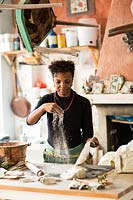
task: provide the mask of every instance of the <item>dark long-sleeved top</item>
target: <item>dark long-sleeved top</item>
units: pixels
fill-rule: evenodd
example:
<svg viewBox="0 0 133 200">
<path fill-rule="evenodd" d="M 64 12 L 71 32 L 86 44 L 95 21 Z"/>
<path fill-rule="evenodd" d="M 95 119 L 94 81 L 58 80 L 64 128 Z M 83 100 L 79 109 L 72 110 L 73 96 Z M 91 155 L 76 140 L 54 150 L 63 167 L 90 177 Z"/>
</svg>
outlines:
<svg viewBox="0 0 133 200">
<path fill-rule="evenodd" d="M 92 137 L 93 135 L 92 115 L 91 105 L 89 100 L 84 97 L 79 95 L 75 91 L 71 90 L 71 96 L 69 97 L 59 97 L 56 91 L 56 102 L 61 108 L 65 110 L 67 108 L 71 101 L 73 95 L 74 93 L 74 98 L 71 105 L 69 109 L 64 112 L 64 118 L 63 122 L 65 138 L 68 148 L 73 148 L 86 141 L 87 139 Z M 48 135 L 48 143 L 52 146 L 54 147 L 54 140 L 53 142 L 54 132 L 52 123 L 53 119 L 53 113 L 48 113 L 47 111 L 47 115 Z M 44 96 L 40 99 L 36 107 L 35 106 L 35 110 L 43 104 L 49 102 L 54 102 L 55 98 L 54 97 L 55 93 L 51 93 Z"/>
</svg>

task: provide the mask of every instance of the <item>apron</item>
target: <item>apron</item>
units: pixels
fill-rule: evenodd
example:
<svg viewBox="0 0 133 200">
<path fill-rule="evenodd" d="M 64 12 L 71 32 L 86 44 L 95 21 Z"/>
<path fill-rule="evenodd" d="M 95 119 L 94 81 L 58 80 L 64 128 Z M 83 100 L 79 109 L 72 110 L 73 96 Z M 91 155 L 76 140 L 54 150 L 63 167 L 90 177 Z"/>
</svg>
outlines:
<svg viewBox="0 0 133 200">
<path fill-rule="evenodd" d="M 69 163 L 74 164 L 79 156 L 84 146 L 84 144 L 83 143 L 73 148 L 69 149 L 68 148 L 67 154 L 65 150 L 54 149 L 48 142 L 45 144 L 45 148 L 43 154 L 44 162 L 53 163 L 54 163 L 71 164 Z"/>
</svg>

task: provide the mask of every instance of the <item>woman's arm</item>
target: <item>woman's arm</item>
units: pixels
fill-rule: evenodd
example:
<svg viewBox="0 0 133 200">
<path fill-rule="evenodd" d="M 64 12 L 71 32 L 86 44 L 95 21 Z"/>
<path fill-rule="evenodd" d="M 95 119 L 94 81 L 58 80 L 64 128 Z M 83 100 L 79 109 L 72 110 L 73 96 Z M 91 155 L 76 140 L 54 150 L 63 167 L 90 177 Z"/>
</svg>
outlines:
<svg viewBox="0 0 133 200">
<path fill-rule="evenodd" d="M 32 125 L 38 122 L 38 121 L 41 117 L 43 115 L 47 112 L 52 113 L 63 114 L 64 112 L 62 108 L 60 107 L 55 103 L 45 103 L 43 104 L 39 107 L 32 111 L 27 118 L 27 123 L 28 125 Z"/>
<path fill-rule="evenodd" d="M 32 125 L 37 123 L 43 114 L 45 114 L 46 111 L 45 110 L 43 105 L 38 108 L 34 110 L 28 115 L 27 120 L 26 120 L 28 125 Z"/>
<path fill-rule="evenodd" d="M 92 110 L 91 106 L 90 101 L 87 100 L 87 101 L 84 108 L 83 124 L 83 131 L 84 141 L 85 143 L 89 141 L 90 141 L 90 143 L 91 147 L 95 147 L 99 146 L 99 142 L 97 138 L 95 137 L 94 136 L 93 124 L 92 117 Z"/>
</svg>

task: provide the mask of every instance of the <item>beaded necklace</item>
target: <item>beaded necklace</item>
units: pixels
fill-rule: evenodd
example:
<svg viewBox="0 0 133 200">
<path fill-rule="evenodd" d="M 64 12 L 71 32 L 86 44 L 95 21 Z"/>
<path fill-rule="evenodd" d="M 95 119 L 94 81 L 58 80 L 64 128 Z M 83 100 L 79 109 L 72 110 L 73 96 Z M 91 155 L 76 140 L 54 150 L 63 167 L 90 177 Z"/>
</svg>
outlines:
<svg viewBox="0 0 133 200">
<path fill-rule="evenodd" d="M 68 110 L 71 106 L 73 102 L 75 95 L 75 93 L 73 92 L 71 100 L 67 107 L 64 109 L 63 108 L 64 112 Z M 56 91 L 54 94 L 54 102 L 57 103 L 56 98 Z"/>
</svg>

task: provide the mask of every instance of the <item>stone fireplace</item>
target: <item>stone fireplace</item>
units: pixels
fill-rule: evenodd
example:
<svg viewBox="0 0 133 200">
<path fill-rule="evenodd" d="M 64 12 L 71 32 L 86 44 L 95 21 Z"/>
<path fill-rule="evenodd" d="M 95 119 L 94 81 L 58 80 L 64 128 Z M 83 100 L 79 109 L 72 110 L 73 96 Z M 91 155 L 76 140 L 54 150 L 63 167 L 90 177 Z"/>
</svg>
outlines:
<svg viewBox="0 0 133 200">
<path fill-rule="evenodd" d="M 123 41 L 122 37 L 124 36 L 124 31 L 123 34 L 114 35 L 113 37 L 109 37 L 109 30 L 116 27 L 129 24 L 133 22 L 133 16 L 130 9 L 131 0 L 112 0 L 110 9 L 107 21 L 106 28 L 102 44 L 100 51 L 100 56 L 98 64 L 97 71 L 96 75 L 104 80 L 109 79 L 110 75 L 114 75 L 115 74 L 124 76 L 126 81 L 132 81 L 133 75 L 132 77 L 133 72 L 132 61 L 132 52 L 128 51 L 127 45 Z M 120 115 L 118 116 L 128 115 L 133 116 L 133 94 L 89 94 L 85 96 L 90 99 L 92 103 L 92 112 L 93 116 L 94 134 L 97 136 L 104 151 L 104 153 L 112 149 L 117 147 L 111 144 L 111 139 L 109 127 L 109 122 L 107 116 L 113 115 L 115 116 Z"/>
<path fill-rule="evenodd" d="M 107 129 L 108 129 L 107 124 L 107 116 L 115 115 L 118 116 L 123 116 L 128 115 L 133 116 L 133 95 L 131 94 L 95 94 L 88 94 L 84 96 L 87 98 L 91 101 L 92 105 L 92 115 L 93 119 L 94 133 L 96 137 L 98 137 L 102 150 L 103 148 L 104 153 L 111 150 L 110 143 L 110 139 L 111 139 Z"/>
<path fill-rule="evenodd" d="M 121 145 L 125 145 L 129 143 L 133 138 L 133 116 L 124 116 L 126 115 L 116 116 L 109 115 L 106 117 L 107 127 L 107 147 L 108 151 L 117 151 L 117 150 Z"/>
</svg>

